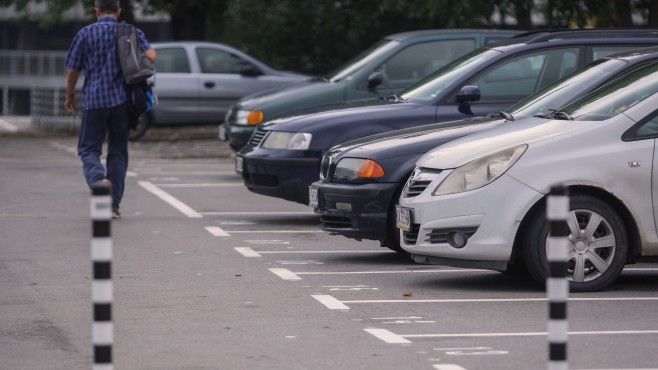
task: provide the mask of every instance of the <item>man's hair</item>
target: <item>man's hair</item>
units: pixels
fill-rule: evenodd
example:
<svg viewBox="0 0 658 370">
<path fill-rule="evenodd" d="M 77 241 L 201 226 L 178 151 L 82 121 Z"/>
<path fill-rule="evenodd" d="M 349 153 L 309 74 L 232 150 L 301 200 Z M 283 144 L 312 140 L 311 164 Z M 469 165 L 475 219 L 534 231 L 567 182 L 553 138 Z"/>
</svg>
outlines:
<svg viewBox="0 0 658 370">
<path fill-rule="evenodd" d="M 97 7 L 101 13 L 106 14 L 116 13 L 119 9 L 120 8 L 119 4 L 119 0 L 95 0 L 95 7 Z"/>
</svg>

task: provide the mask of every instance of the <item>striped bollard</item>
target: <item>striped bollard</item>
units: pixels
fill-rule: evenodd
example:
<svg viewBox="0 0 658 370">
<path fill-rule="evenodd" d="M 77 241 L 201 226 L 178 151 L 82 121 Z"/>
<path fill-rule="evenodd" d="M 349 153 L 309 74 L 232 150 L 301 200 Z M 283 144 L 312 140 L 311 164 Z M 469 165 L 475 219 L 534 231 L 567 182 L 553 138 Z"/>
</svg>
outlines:
<svg viewBox="0 0 658 370">
<path fill-rule="evenodd" d="M 547 292 L 549 304 L 549 322 L 548 326 L 549 348 L 549 370 L 568 370 L 567 353 L 567 339 L 568 335 L 567 314 L 567 302 L 569 291 L 569 282 L 567 278 L 567 263 L 569 243 L 568 238 L 570 232 L 566 221 L 569 210 L 568 190 L 563 186 L 557 185 L 551 188 L 547 201 L 547 218 L 550 224 L 550 232 L 547 242 L 547 253 L 549 264 L 549 276 L 547 280 Z"/>
<path fill-rule="evenodd" d="M 112 309 L 113 289 L 111 277 L 112 242 L 110 235 L 111 225 L 111 206 L 110 187 L 105 184 L 92 187 L 91 213 L 92 223 L 92 231 L 91 254 L 93 266 L 93 276 L 92 291 L 93 311 L 92 338 L 94 358 L 93 370 L 113 370 L 112 360 L 113 326 L 111 314 Z"/>
</svg>

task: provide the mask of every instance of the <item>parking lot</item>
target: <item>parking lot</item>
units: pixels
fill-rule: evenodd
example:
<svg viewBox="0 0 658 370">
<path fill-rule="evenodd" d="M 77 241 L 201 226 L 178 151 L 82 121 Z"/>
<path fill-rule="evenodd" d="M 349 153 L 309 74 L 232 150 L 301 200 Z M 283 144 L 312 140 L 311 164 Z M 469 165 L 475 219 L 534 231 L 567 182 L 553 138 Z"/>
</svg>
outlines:
<svg viewBox="0 0 658 370">
<path fill-rule="evenodd" d="M 115 339 L 114 360 L 117 369 L 431 369 L 446 370 L 545 369 L 548 362 L 548 304 L 544 290 L 534 284 L 529 277 L 504 275 L 496 272 L 413 264 L 405 255 L 381 248 L 373 241 L 360 242 L 324 233 L 317 228 L 318 218 L 309 207 L 251 193 L 242 184 L 230 156 L 205 155 L 209 141 L 148 141 L 133 145 L 121 220 L 112 223 Z M 89 191 L 85 188 L 73 137 L 13 137 L 0 137 L 0 289 L 3 318 L 0 328 L 0 369 L 68 369 L 92 366 L 89 240 Z M 639 264 L 628 266 L 618 282 L 604 292 L 571 294 L 568 304 L 568 360 L 571 369 L 657 369 L 658 321 L 658 264 Z"/>
</svg>

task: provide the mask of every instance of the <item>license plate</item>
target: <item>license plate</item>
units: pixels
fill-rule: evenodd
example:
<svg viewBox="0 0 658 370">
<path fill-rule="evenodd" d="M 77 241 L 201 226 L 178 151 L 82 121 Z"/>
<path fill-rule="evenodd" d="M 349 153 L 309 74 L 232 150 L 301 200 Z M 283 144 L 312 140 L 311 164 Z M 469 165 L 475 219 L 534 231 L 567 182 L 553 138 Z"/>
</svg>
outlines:
<svg viewBox="0 0 658 370">
<path fill-rule="evenodd" d="M 407 232 L 411 230 L 412 218 L 412 209 L 400 206 L 396 206 L 396 227 L 402 230 Z"/>
<path fill-rule="evenodd" d="M 312 207 L 318 207 L 319 203 L 318 200 L 319 193 L 319 189 L 315 187 L 309 187 L 309 206 Z"/>
<path fill-rule="evenodd" d="M 235 167 L 236 172 L 241 173 L 243 172 L 243 168 L 244 158 L 240 156 L 236 156 Z"/>
</svg>

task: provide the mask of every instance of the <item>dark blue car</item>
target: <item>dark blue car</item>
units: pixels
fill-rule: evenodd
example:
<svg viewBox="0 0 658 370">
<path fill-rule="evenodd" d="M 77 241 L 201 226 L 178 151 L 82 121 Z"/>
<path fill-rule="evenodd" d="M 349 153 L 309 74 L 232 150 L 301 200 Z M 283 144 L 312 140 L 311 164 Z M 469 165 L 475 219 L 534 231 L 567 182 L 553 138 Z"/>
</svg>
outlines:
<svg viewBox="0 0 658 370">
<path fill-rule="evenodd" d="M 276 120 L 259 126 L 247 145 L 236 154 L 236 170 L 241 174 L 248 189 L 257 193 L 307 204 L 309 200 L 308 186 L 319 178 L 321 156 L 332 146 L 364 136 L 400 129 L 486 115 L 491 112 L 503 110 L 590 62 L 615 52 L 643 46 L 658 45 L 658 34 L 643 30 L 578 30 L 538 33 L 506 40 L 474 51 L 440 69 L 397 95 L 379 101 L 377 105 L 331 111 Z"/>
<path fill-rule="evenodd" d="M 549 117 L 561 107 L 612 80 L 639 67 L 658 61 L 658 48 L 654 47 L 618 54 L 595 61 L 587 67 L 533 95 L 505 111 L 485 117 L 406 129 L 356 139 L 331 148 L 322 159 L 320 179 L 310 186 L 310 201 L 321 218 L 320 228 L 329 233 L 343 235 L 349 238 L 379 240 L 382 246 L 400 251 L 398 231 L 395 227 L 395 208 L 404 186 L 415 166 L 417 160 L 428 151 L 442 144 L 467 135 L 498 126 L 513 124 L 524 117 L 543 115 Z M 413 187 L 407 196 L 414 196 Z"/>
</svg>

